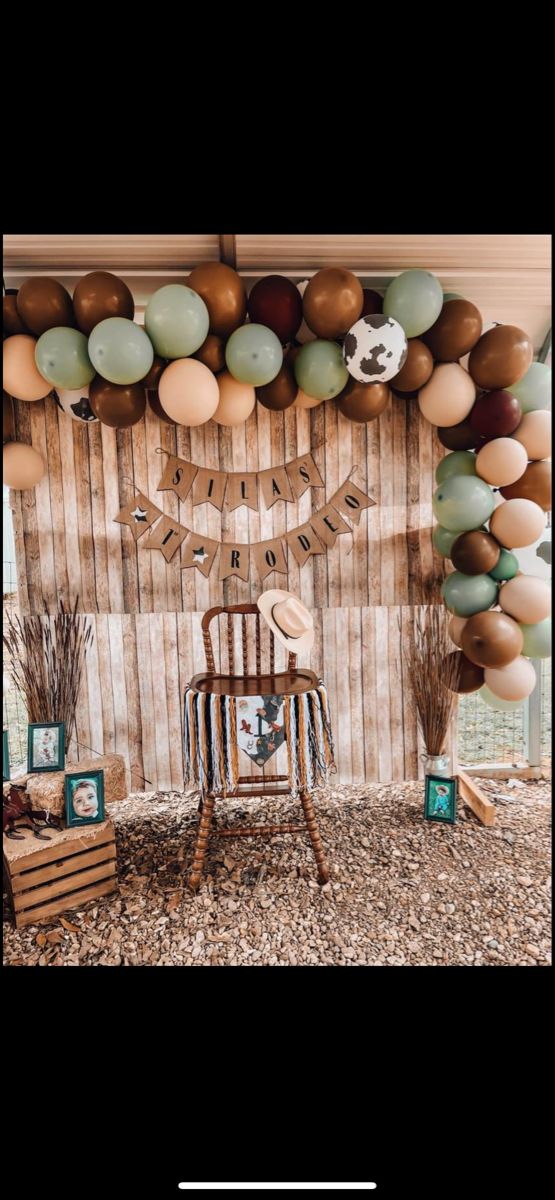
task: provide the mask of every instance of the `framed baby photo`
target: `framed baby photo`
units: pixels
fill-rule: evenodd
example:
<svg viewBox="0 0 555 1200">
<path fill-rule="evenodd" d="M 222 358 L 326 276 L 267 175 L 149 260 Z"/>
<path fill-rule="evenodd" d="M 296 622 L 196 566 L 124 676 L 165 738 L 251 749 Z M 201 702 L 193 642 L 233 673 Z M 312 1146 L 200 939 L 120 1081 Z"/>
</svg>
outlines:
<svg viewBox="0 0 555 1200">
<path fill-rule="evenodd" d="M 5 728 L 3 731 L 3 782 L 9 781 L 10 777 L 9 743 L 8 736 L 8 732 Z"/>
<path fill-rule="evenodd" d="M 104 799 L 104 773 L 102 769 L 98 771 L 72 772 L 65 777 L 65 810 L 67 827 L 71 827 L 99 823 L 105 820 Z"/>
<path fill-rule="evenodd" d="M 27 766 L 28 774 L 43 771 L 63 771 L 65 766 L 65 735 L 63 722 L 48 722 L 50 723 L 32 724 L 28 725 L 28 759 Z"/>
<path fill-rule="evenodd" d="M 446 777 L 426 775 L 425 784 L 425 794 L 424 815 L 425 819 L 455 824 L 456 818 L 457 779 L 453 777 Z"/>
</svg>

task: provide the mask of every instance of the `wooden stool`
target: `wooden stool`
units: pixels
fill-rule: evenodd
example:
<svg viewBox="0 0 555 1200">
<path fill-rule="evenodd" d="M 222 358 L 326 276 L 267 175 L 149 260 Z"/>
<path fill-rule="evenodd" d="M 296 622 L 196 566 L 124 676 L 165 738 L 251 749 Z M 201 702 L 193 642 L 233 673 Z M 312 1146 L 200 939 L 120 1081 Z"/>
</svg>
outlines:
<svg viewBox="0 0 555 1200">
<path fill-rule="evenodd" d="M 287 672 L 275 672 L 275 635 L 270 631 L 269 663 L 266 672 L 262 671 L 260 612 L 255 604 L 213 607 L 202 618 L 202 628 L 208 672 L 194 676 L 189 686 L 195 691 L 236 697 L 259 695 L 293 695 L 311 691 L 319 685 L 318 677 L 312 671 L 296 668 L 296 655 L 289 653 Z M 217 836 L 227 837 L 242 836 L 271 836 L 283 833 L 308 832 L 317 864 L 319 882 L 323 884 L 329 880 L 330 873 L 317 824 L 311 795 L 301 788 L 300 797 L 305 823 L 257 826 L 238 829 L 217 829 Z M 199 887 L 214 815 L 216 791 L 201 791 L 199 824 L 189 884 L 194 892 Z M 252 786 L 253 776 L 239 776 L 237 786 L 226 794 L 226 798 L 290 795 L 289 775 L 264 775 L 261 785 Z M 229 674 L 217 674 L 209 626 L 213 618 L 218 618 L 222 613 L 227 615 L 227 642 L 229 662 Z M 242 675 L 235 674 L 235 654 L 233 620 L 236 613 L 241 615 Z M 247 632 L 247 616 L 254 616 L 255 675 L 248 673 L 249 639 Z"/>
</svg>

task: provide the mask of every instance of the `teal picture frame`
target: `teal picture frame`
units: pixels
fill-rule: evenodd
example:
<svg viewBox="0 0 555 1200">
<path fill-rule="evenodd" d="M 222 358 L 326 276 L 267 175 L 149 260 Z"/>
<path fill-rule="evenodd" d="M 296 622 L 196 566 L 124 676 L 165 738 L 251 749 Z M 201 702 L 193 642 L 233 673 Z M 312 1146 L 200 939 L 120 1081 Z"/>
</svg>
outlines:
<svg viewBox="0 0 555 1200">
<path fill-rule="evenodd" d="M 63 771 L 65 767 L 65 727 L 64 722 L 42 722 L 28 725 L 27 769 L 28 773 Z"/>
<path fill-rule="evenodd" d="M 105 819 L 104 782 L 104 771 L 100 770 L 94 771 L 74 772 L 66 773 L 64 790 L 65 796 L 65 814 L 67 827 L 72 827 L 102 823 Z M 85 805 L 95 808 L 90 814 L 85 811 Z"/>
<path fill-rule="evenodd" d="M 8 782 L 10 779 L 10 768 L 9 745 L 8 729 L 3 729 L 3 782 Z"/>
<path fill-rule="evenodd" d="M 425 784 L 424 819 L 443 823 L 454 824 L 456 820 L 457 790 L 457 778 L 430 775 L 426 775 Z"/>
</svg>

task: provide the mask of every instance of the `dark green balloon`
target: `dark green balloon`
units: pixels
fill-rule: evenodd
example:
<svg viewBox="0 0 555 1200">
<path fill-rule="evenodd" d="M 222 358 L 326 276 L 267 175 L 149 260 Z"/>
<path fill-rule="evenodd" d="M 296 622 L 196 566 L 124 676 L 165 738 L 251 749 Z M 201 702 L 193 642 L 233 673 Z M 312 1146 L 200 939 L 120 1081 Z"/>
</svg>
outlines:
<svg viewBox="0 0 555 1200">
<path fill-rule="evenodd" d="M 456 615 L 462 617 L 469 617 L 477 613 L 488 610 L 496 602 L 498 590 L 497 584 L 486 574 L 482 575 L 468 576 L 456 571 L 447 576 L 442 585 L 442 594 L 448 609 Z"/>
</svg>

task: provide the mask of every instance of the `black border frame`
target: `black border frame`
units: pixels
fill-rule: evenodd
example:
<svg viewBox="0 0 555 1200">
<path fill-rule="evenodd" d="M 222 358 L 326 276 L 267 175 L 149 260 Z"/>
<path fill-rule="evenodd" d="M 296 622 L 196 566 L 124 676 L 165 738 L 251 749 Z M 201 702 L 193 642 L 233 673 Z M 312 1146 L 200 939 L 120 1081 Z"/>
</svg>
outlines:
<svg viewBox="0 0 555 1200">
<path fill-rule="evenodd" d="M 106 820 L 105 812 L 104 769 L 88 771 L 70 771 L 66 774 L 64 782 L 64 798 L 66 826 L 70 828 L 81 826 L 87 826 L 99 824 Z M 86 780 L 94 779 L 97 783 L 97 792 L 99 800 L 99 815 L 94 818 L 80 818 L 71 815 L 70 809 L 72 810 L 69 782 L 77 779 Z"/>
<path fill-rule="evenodd" d="M 426 775 L 425 782 L 424 816 L 425 820 L 434 821 L 439 823 L 456 824 L 458 789 L 458 781 L 456 776 L 445 776 Z M 448 817 L 434 815 L 430 815 L 428 811 L 430 786 L 428 785 L 432 782 L 438 782 L 450 784 L 451 792 L 452 809 L 453 815 Z"/>
</svg>

